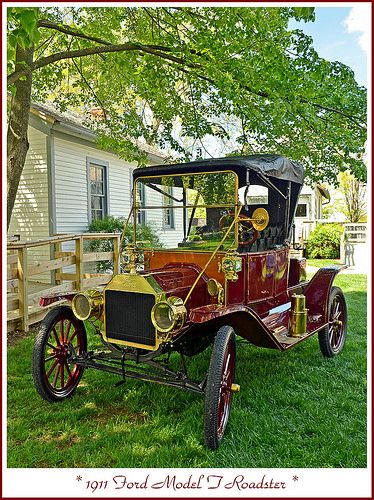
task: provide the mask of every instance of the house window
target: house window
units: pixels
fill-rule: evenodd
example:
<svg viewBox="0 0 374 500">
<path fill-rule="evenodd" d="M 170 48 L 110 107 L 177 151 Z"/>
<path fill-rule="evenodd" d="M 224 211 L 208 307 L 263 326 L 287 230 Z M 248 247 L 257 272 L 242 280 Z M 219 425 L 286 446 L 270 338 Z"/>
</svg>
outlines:
<svg viewBox="0 0 374 500">
<path fill-rule="evenodd" d="M 107 215 L 108 192 L 107 191 L 107 166 L 93 160 L 87 160 L 89 187 L 89 192 L 90 214 L 91 220 L 102 219 Z"/>
<path fill-rule="evenodd" d="M 307 204 L 305 203 L 301 203 L 297 205 L 296 213 L 295 216 L 298 217 L 307 217 Z"/>
<path fill-rule="evenodd" d="M 142 209 L 145 205 L 145 187 L 143 183 L 137 181 L 136 186 L 136 195 L 137 207 Z M 145 210 L 137 210 L 137 223 L 140 224 L 145 224 Z"/>
<path fill-rule="evenodd" d="M 172 199 L 169 197 L 164 195 L 163 198 L 163 204 L 165 207 L 169 205 L 169 208 L 164 208 L 163 213 L 163 218 L 164 228 L 167 229 L 174 229 L 174 209 L 170 207 L 172 203 Z M 163 190 L 167 193 L 172 196 L 172 187 L 170 186 L 163 186 Z"/>
</svg>

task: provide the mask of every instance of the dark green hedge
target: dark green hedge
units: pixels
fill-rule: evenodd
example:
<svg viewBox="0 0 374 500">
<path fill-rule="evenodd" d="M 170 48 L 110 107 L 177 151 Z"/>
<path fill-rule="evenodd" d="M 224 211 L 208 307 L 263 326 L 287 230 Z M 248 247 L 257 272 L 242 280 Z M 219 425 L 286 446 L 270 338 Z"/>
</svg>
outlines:
<svg viewBox="0 0 374 500">
<path fill-rule="evenodd" d="M 306 247 L 306 258 L 313 258 L 336 259 L 340 257 L 340 244 L 341 236 L 344 230 L 343 225 L 336 223 L 329 223 L 325 224 L 317 224 L 316 228 L 309 235 Z"/>
<path fill-rule="evenodd" d="M 125 221 L 125 218 L 116 218 L 112 216 L 108 216 L 103 219 L 97 219 L 92 221 L 88 229 L 89 232 L 118 233 L 118 232 L 122 233 Z M 142 247 L 163 247 L 158 237 L 156 229 L 150 225 L 144 224 L 137 224 L 136 229 L 136 234 L 137 242 L 141 242 Z M 113 251 L 113 243 L 109 240 L 91 240 L 88 244 L 88 251 L 95 252 L 108 252 Z M 109 261 L 99 261 L 97 264 L 97 272 L 105 272 L 113 269 L 113 264 Z M 126 243 L 133 240 L 133 224 L 128 224 L 125 235 L 124 243 Z"/>
</svg>

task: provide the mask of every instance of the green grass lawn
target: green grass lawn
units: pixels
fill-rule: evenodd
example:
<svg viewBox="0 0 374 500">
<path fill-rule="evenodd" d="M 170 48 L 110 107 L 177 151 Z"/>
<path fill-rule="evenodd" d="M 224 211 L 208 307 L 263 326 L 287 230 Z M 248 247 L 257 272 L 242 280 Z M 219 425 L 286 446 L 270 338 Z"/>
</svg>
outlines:
<svg viewBox="0 0 374 500">
<path fill-rule="evenodd" d="M 340 263 L 339 259 L 307 259 L 307 264 L 310 266 L 321 268 L 322 267 L 332 265 L 332 264 L 337 265 L 341 265 L 341 261 Z"/>
<path fill-rule="evenodd" d="M 132 380 L 116 388 L 112 386 L 119 377 L 87 369 L 74 397 L 59 403 L 50 404 L 40 399 L 33 386 L 31 375 L 31 356 L 33 339 L 29 337 L 17 341 L 8 350 L 8 467 L 168 467 L 248 467 L 252 468 L 279 467 L 366 467 L 366 277 L 362 275 L 340 275 L 335 281 L 346 293 L 349 311 L 348 337 L 344 351 L 334 359 L 324 359 L 320 353 L 316 336 L 286 353 L 240 344 L 238 348 L 236 382 L 241 385 L 241 392 L 235 395 L 228 428 L 220 447 L 215 453 L 208 450 L 203 445 L 203 398 L 180 390 Z M 210 355 L 207 351 L 191 360 L 192 372 L 202 374 L 208 365 Z"/>
</svg>

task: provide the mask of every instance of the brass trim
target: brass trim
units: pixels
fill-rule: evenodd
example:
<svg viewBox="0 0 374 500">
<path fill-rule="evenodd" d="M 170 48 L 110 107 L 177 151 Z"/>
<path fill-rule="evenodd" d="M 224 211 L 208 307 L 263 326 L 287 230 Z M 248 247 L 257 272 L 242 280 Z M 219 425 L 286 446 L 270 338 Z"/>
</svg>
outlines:
<svg viewBox="0 0 374 500">
<path fill-rule="evenodd" d="M 181 298 L 173 296 L 166 299 L 157 301 L 153 307 L 151 311 L 151 319 L 152 323 L 158 332 L 165 333 L 169 333 L 179 331 L 183 325 L 186 319 L 187 315 L 187 310 Z M 156 308 L 165 305 L 170 309 L 172 313 L 173 319 L 170 325 L 165 328 L 161 328 L 156 319 Z M 162 339 L 165 341 L 166 339 Z"/>
<path fill-rule="evenodd" d="M 244 217 L 239 220 L 244 221 L 251 221 L 252 223 L 253 228 L 257 231 L 261 231 L 265 229 L 268 225 L 269 223 L 269 214 L 267 210 L 264 208 L 260 207 L 256 209 L 255 209 L 253 213 L 251 218 Z"/>
<path fill-rule="evenodd" d="M 305 308 L 306 299 L 305 295 L 301 294 L 293 294 L 291 297 L 291 302 L 290 325 L 290 333 L 289 333 L 291 337 L 300 337 L 304 336 L 307 332 L 307 313 L 308 309 Z"/>
<path fill-rule="evenodd" d="M 130 219 L 133 212 L 133 205 L 132 205 L 129 213 L 124 226 L 122 232 L 120 240 L 119 249 L 121 249 L 125 235 Z"/>
<path fill-rule="evenodd" d="M 193 173 L 179 174 L 180 177 L 185 177 L 193 175 L 202 175 L 222 173 L 232 173 L 235 177 L 235 196 L 236 203 L 231 204 L 226 207 L 232 207 L 238 208 L 241 204 L 237 201 L 238 199 L 239 181 L 237 173 L 229 169 L 227 170 L 208 171 Z M 155 175 L 138 177 L 133 184 L 132 195 L 133 193 L 133 218 L 134 222 L 133 226 L 134 230 L 134 234 L 133 239 L 135 245 L 136 243 L 136 221 L 137 217 L 136 196 L 136 188 L 138 181 L 144 179 L 148 179 L 157 178 L 161 176 L 156 174 Z M 220 205 L 203 205 L 198 207 L 203 208 L 215 208 L 213 207 L 221 208 L 227 205 L 218 204 Z M 238 231 L 236 226 L 235 229 L 235 245 L 238 246 Z M 169 206 L 163 206 L 158 208 L 176 208 L 178 207 L 183 208 L 182 206 L 176 206 L 173 205 Z M 175 177 L 175 174 L 163 174 L 162 177 Z M 192 208 L 194 205 L 186 205 L 184 208 Z"/>
<path fill-rule="evenodd" d="M 194 289 L 209 265 L 225 240 L 233 227 L 237 221 L 238 217 L 243 206 L 241 204 L 238 211 L 237 211 L 233 220 L 222 239 L 218 244 L 216 248 L 212 253 L 206 264 L 205 264 L 203 268 L 200 272 L 192 286 L 189 291 L 184 301 L 184 304 L 186 304 Z"/>
<path fill-rule="evenodd" d="M 83 292 L 79 292 L 73 297 L 72 304 L 72 309 L 75 316 L 79 319 L 83 321 L 93 317 L 99 319 L 103 312 L 104 299 L 103 298 L 103 293 L 102 293 L 95 289 L 90 289 Z M 77 300 L 81 297 L 84 297 L 88 302 L 89 311 L 87 315 L 82 315 L 77 311 L 76 304 Z"/>
<path fill-rule="evenodd" d="M 161 289 L 159 286 L 155 287 L 154 285 L 155 281 L 153 276 L 134 274 L 118 274 L 110 281 L 104 290 L 103 297 L 104 299 L 103 330 L 101 331 L 104 341 L 115 344 L 140 348 L 152 351 L 154 351 L 158 349 L 163 340 L 157 335 L 157 331 L 155 328 L 155 344 L 154 346 L 111 338 L 106 336 L 106 317 L 105 292 L 113 290 L 123 292 L 129 292 L 154 295 L 156 300 L 160 293 Z"/>
<path fill-rule="evenodd" d="M 171 208 L 175 209 L 190 208 L 194 208 L 195 206 L 195 205 L 189 205 L 191 204 L 187 205 L 166 205 L 154 206 L 154 205 L 138 207 L 137 208 L 138 211 L 144 211 L 148 209 L 166 209 Z M 196 205 L 196 206 L 196 208 L 233 208 L 238 207 L 238 203 L 232 203 L 230 204 L 223 204 L 201 205 Z"/>
</svg>

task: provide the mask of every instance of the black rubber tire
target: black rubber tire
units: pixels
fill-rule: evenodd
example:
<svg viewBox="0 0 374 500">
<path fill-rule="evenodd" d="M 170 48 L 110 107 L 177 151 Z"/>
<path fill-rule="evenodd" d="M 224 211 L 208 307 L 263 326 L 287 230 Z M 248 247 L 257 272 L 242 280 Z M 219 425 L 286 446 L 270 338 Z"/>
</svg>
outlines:
<svg viewBox="0 0 374 500">
<path fill-rule="evenodd" d="M 85 327 L 83 322 L 76 318 L 71 308 L 67 306 L 58 306 L 49 312 L 40 324 L 34 343 L 32 361 L 32 374 L 34 383 L 37 391 L 41 397 L 47 401 L 52 402 L 59 401 L 72 395 L 75 391 L 83 374 L 84 367 L 76 365 L 69 365 L 66 360 L 66 356 L 63 354 L 67 349 L 63 347 L 69 344 L 73 345 L 74 338 L 78 339 L 74 342 L 77 355 L 87 351 L 87 339 Z M 47 354 L 46 349 L 50 350 L 48 356 L 53 363 L 46 368 L 46 358 Z M 56 380 L 51 383 L 49 379 L 54 372 L 57 372 Z M 61 341 L 61 324 L 62 326 L 62 333 L 65 339 L 65 324 L 66 326 L 66 342 Z M 59 357 L 56 353 L 60 345 L 61 353 Z M 55 368 L 49 375 L 47 374 L 54 364 Z M 59 379 L 61 383 L 61 387 L 57 389 L 57 382 Z M 75 328 L 70 335 L 71 325 Z M 66 369 L 67 379 L 64 378 Z M 63 386 L 65 379 L 67 383 Z M 60 325 L 59 330 L 56 325 Z"/>
<path fill-rule="evenodd" d="M 335 326 L 330 324 L 319 332 L 318 336 L 320 349 L 323 355 L 330 358 L 335 356 L 341 352 L 345 344 L 347 329 L 347 308 L 345 298 L 342 290 L 338 287 L 332 287 L 331 290 L 329 299 L 328 314 L 329 322 L 333 319 L 334 310 L 337 304 L 340 310 L 339 321 L 341 321 L 341 325 L 335 325 L 339 330 L 337 335 L 330 330 Z"/>
<path fill-rule="evenodd" d="M 235 369 L 236 347 L 235 334 L 233 328 L 229 326 L 224 326 L 219 329 L 214 341 L 208 374 L 205 392 L 204 433 L 205 442 L 206 446 L 212 450 L 217 449 L 222 439 L 228 421 L 232 400 L 231 385 L 234 379 Z M 229 387 L 226 387 L 224 396 L 222 394 L 223 373 L 225 369 L 225 360 L 227 364 L 231 363 L 229 382 Z M 223 397 L 229 398 L 225 405 L 226 413 L 222 416 L 222 411 Z M 230 356 L 229 360 L 226 359 Z"/>
</svg>

